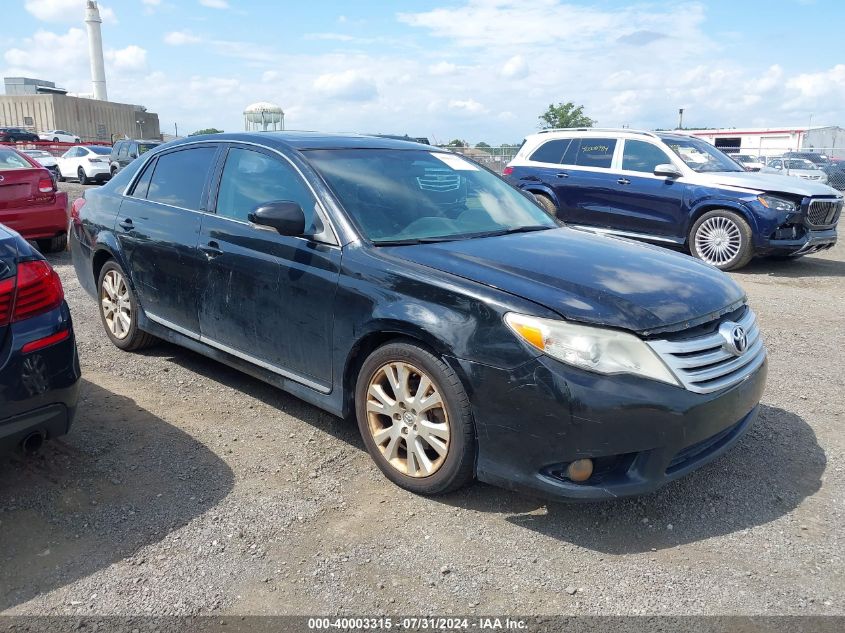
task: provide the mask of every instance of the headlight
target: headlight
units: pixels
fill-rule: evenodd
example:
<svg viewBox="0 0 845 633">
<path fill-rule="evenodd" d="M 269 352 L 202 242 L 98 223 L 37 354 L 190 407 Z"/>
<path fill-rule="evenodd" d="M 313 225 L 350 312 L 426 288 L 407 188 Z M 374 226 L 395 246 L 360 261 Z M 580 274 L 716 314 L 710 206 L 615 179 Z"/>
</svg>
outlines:
<svg viewBox="0 0 845 633">
<path fill-rule="evenodd" d="M 768 194 L 764 194 L 757 197 L 758 201 L 766 207 L 778 211 L 792 212 L 797 211 L 797 204 L 791 200 Z"/>
<path fill-rule="evenodd" d="M 560 320 L 548 319 L 513 313 L 507 313 L 504 321 L 518 337 L 543 353 L 562 362 L 587 370 L 604 374 L 633 374 L 679 386 L 677 379 L 646 343 L 634 335 L 619 331 L 582 325 Z"/>
</svg>

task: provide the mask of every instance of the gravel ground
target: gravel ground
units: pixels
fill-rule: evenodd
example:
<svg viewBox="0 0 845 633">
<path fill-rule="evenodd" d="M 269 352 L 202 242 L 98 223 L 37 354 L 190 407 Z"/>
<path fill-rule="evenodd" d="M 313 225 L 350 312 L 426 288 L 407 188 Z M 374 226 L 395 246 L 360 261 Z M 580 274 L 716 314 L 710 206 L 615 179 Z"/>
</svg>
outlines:
<svg viewBox="0 0 845 633">
<path fill-rule="evenodd" d="M 843 408 L 845 325 L 845 244 L 824 254 L 790 262 L 757 262 L 733 276 L 744 286 L 761 320 L 770 353 L 770 374 L 760 419 L 738 446 L 718 461 L 648 497 L 597 504 L 553 504 L 478 484 L 440 499 L 419 498 L 394 487 L 373 466 L 354 427 L 246 375 L 167 343 L 139 355 L 120 352 L 105 338 L 92 300 L 79 287 L 67 254 L 50 257 L 62 277 L 74 318 L 84 375 L 80 411 L 70 436 L 50 443 L 39 457 L 27 460 L 15 456 L 0 458 L 0 614 L 312 614 L 316 613 L 687 614 L 845 614 Z M 80 186 L 64 184 L 74 195 Z"/>
</svg>

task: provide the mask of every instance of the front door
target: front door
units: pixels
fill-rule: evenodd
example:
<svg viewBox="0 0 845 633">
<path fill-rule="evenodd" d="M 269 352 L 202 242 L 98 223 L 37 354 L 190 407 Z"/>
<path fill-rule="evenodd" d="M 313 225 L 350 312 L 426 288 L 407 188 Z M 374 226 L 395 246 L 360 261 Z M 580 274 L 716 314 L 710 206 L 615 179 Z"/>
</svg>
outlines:
<svg viewBox="0 0 845 633">
<path fill-rule="evenodd" d="M 616 139 L 586 137 L 572 139 L 562 159 L 562 163 L 554 177 L 553 185 L 560 208 L 560 217 L 566 222 L 576 225 L 596 227 L 609 227 L 613 225 L 614 219 L 607 198 L 614 185 L 615 177 L 611 171 L 612 162 L 617 143 Z"/>
<path fill-rule="evenodd" d="M 200 328 L 203 342 L 255 363 L 277 373 L 327 391 L 332 382 L 331 351 L 334 297 L 339 275 L 341 252 L 318 212 L 317 199 L 294 167 L 278 154 L 254 147 L 233 145 L 228 149 L 217 189 L 215 212 L 204 217 L 199 245 L 207 260 L 199 304 Z M 246 216 L 260 204 L 280 200 L 296 201 L 306 213 L 306 235 L 299 237 L 284 236 L 271 229 L 251 224 Z"/>
<path fill-rule="evenodd" d="M 198 251 L 197 244 L 207 193 L 207 185 L 219 145 L 203 145 L 179 149 L 160 155 L 148 164 L 126 198 L 122 201 L 114 229 L 118 237 L 141 307 L 150 319 L 189 336 L 197 336 L 199 332 L 197 305 L 199 280 L 205 272 L 205 257 Z"/>
<path fill-rule="evenodd" d="M 686 215 L 684 207 L 684 193 L 686 186 L 682 180 L 657 176 L 653 173 L 656 165 L 675 164 L 662 148 L 648 141 L 625 139 L 618 165 L 609 181 L 610 190 L 607 197 L 607 202 L 613 216 L 613 226 L 617 230 L 673 239 L 683 239 L 683 230 L 686 225 Z"/>
</svg>

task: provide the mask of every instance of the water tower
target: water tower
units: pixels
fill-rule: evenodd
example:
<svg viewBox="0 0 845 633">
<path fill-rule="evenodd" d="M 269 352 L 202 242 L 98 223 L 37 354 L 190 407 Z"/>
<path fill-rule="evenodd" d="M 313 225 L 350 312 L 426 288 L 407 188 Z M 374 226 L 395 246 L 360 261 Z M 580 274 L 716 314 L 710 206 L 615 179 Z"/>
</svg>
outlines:
<svg viewBox="0 0 845 633">
<path fill-rule="evenodd" d="M 258 102 L 248 106 L 244 111 L 245 131 L 253 131 L 284 130 L 284 112 L 280 106 L 267 102 Z"/>
</svg>

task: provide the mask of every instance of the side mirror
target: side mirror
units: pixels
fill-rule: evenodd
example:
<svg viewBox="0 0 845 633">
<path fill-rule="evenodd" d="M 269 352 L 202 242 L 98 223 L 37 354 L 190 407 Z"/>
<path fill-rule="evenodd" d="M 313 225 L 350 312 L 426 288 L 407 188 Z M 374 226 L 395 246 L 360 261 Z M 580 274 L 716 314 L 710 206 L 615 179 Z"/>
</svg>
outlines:
<svg viewBox="0 0 845 633">
<path fill-rule="evenodd" d="M 678 168 L 671 164 L 660 164 L 655 167 L 653 171 L 654 175 L 668 178 L 672 179 L 681 177 L 683 175 Z"/>
<path fill-rule="evenodd" d="M 258 206 L 248 214 L 248 220 L 256 225 L 272 227 L 281 235 L 296 236 L 304 235 L 305 229 L 305 215 L 298 202 L 288 201 L 273 201 Z"/>
</svg>

